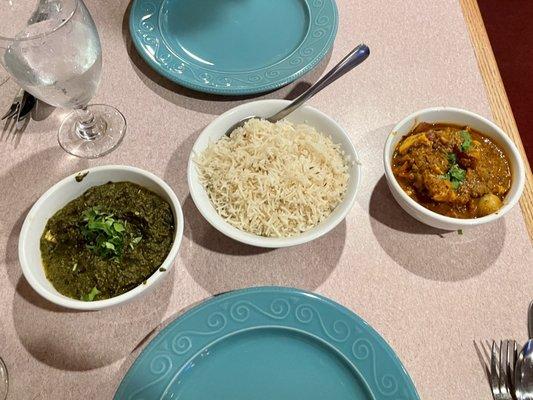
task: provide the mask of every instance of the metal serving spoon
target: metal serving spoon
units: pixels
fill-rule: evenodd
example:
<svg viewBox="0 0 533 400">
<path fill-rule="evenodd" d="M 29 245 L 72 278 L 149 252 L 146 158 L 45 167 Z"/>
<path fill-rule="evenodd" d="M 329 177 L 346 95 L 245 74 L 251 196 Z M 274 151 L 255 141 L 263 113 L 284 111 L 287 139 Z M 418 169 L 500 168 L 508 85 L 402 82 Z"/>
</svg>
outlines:
<svg viewBox="0 0 533 400">
<path fill-rule="evenodd" d="M 529 339 L 524 346 L 521 351 L 518 358 L 515 369 L 515 376 L 516 400 L 533 400 L 533 301 L 529 304 L 528 315 L 528 327 Z"/>
<path fill-rule="evenodd" d="M 312 97 L 333 82 L 363 62 L 369 56 L 370 52 L 369 48 L 364 44 L 360 44 L 353 50 L 339 63 L 322 78 L 302 94 L 293 101 L 286 107 L 272 116 L 264 119 L 270 122 L 274 123 L 284 118 L 302 105 Z M 250 116 L 239 121 L 229 128 L 226 132 L 226 136 L 229 137 L 232 132 L 239 127 L 243 126 L 248 120 L 255 118 L 261 118 L 256 116 Z"/>
</svg>

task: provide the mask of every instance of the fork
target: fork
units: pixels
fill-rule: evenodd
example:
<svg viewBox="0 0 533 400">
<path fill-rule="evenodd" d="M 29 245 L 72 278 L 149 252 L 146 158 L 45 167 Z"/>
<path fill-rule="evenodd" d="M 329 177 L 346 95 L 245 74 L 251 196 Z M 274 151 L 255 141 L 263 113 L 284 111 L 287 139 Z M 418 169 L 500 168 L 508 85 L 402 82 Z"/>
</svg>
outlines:
<svg viewBox="0 0 533 400">
<path fill-rule="evenodd" d="M 21 89 L 18 93 L 13 102 L 10 108 L 6 114 L 0 118 L 1 120 L 14 118 L 15 123 L 16 131 L 22 130 L 25 124 L 27 118 L 29 114 L 34 107 L 36 103 L 36 98 L 29 93 Z"/>
<path fill-rule="evenodd" d="M 20 89 L 14 99 L 9 109 L 0 119 L 1 120 L 15 116 L 19 111 L 21 107 L 22 99 L 23 101 L 25 91 L 22 89 Z"/>
<path fill-rule="evenodd" d="M 496 341 L 492 341 L 490 365 L 490 384 L 494 400 L 514 400 L 514 368 L 517 357 L 517 345 L 515 340 L 501 340 L 498 348 Z"/>
<path fill-rule="evenodd" d="M 32 95 L 27 92 L 24 92 L 24 96 L 19 109 L 16 120 L 17 120 L 16 127 L 18 131 L 22 129 L 29 114 L 34 107 L 36 103 L 36 98 Z"/>
</svg>

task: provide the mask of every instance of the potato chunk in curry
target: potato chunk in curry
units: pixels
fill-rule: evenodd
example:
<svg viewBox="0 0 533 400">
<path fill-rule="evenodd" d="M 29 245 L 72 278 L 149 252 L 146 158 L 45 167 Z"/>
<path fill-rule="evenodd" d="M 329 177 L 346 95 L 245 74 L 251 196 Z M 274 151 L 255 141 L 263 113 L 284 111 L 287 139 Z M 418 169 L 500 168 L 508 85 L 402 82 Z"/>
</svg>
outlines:
<svg viewBox="0 0 533 400">
<path fill-rule="evenodd" d="M 447 124 L 436 124 L 420 123 L 397 144 L 392 161 L 393 172 L 399 184 L 408 195 L 424 207 L 443 215 L 456 218 L 476 218 L 496 212 L 501 208 L 504 199 L 510 188 L 512 179 L 508 158 L 503 152 L 491 139 L 468 127 L 463 127 Z"/>
</svg>

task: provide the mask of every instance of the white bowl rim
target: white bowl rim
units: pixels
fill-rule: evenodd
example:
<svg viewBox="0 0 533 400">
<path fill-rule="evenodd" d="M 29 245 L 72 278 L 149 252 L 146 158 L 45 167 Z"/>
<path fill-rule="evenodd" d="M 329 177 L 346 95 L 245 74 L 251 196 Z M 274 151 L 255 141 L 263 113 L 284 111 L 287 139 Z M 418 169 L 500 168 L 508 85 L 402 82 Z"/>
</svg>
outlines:
<svg viewBox="0 0 533 400">
<path fill-rule="evenodd" d="M 222 120 L 231 118 L 233 114 L 241 110 L 261 104 L 276 105 L 284 106 L 292 102 L 284 99 L 265 99 L 244 103 L 227 111 L 216 118 L 202 130 L 194 144 L 189 156 L 187 171 L 187 176 L 189 191 L 196 207 L 209 224 L 223 234 L 239 242 L 262 248 L 278 248 L 295 246 L 312 241 L 326 234 L 332 230 L 348 215 L 355 203 L 361 180 L 362 173 L 358 154 L 351 139 L 344 128 L 332 118 L 318 109 L 308 105 L 304 105 L 299 108 L 309 110 L 332 124 L 346 137 L 351 151 L 355 158 L 352 173 L 356 183 L 355 189 L 351 198 L 342 200 L 347 201 L 343 206 L 345 210 L 331 219 L 326 219 L 327 224 L 315 227 L 297 236 L 282 238 L 263 237 L 239 230 L 225 221 L 215 212 L 212 217 L 205 209 L 192 182 L 192 171 L 195 167 L 193 158 L 198 149 L 199 143 L 206 131 Z"/>
<path fill-rule="evenodd" d="M 63 307 L 79 310 L 98 310 L 118 305 L 127 302 L 140 294 L 163 277 L 163 274 L 170 270 L 178 253 L 183 234 L 184 221 L 181 206 L 176 195 L 169 185 L 156 175 L 140 168 L 124 165 L 106 165 L 93 167 L 76 172 L 59 181 L 47 190 L 34 204 L 26 216 L 19 235 L 18 248 L 19 260 L 24 277 L 36 292 L 49 301 Z M 177 220 L 175 226 L 174 241 L 168 254 L 160 267 L 165 268 L 164 272 L 157 270 L 146 280 L 146 284 L 141 284 L 127 292 L 112 298 L 87 302 L 52 293 L 44 289 L 34 276 L 24 251 L 24 243 L 31 227 L 33 216 L 52 194 L 63 187 L 72 183 L 73 179 L 79 174 L 95 172 L 107 170 L 121 170 L 140 174 L 152 180 L 165 191 L 175 209 Z"/>
<path fill-rule="evenodd" d="M 476 226 L 496 220 L 500 218 L 516 205 L 520 198 L 524 188 L 525 182 L 525 167 L 517 147 L 505 132 L 501 128 L 491 121 L 480 115 L 470 111 L 454 107 L 429 107 L 412 113 L 396 124 L 389 134 L 384 147 L 384 163 L 386 176 L 389 183 L 397 193 L 409 206 L 431 218 L 440 222 L 466 227 Z M 423 115 L 429 113 L 442 111 L 449 111 L 453 113 L 466 115 L 483 123 L 491 127 L 497 133 L 498 139 L 502 140 L 511 150 L 511 154 L 507 155 L 514 160 L 517 168 L 517 172 L 513 177 L 512 187 L 514 185 L 517 189 L 514 195 L 506 200 L 503 206 L 495 213 L 479 218 L 463 219 L 450 217 L 439 214 L 426 208 L 419 204 L 404 192 L 394 176 L 391 165 L 392 157 L 392 141 L 398 134 L 399 128 L 412 121 L 415 123 L 418 117 L 423 121 Z"/>
</svg>

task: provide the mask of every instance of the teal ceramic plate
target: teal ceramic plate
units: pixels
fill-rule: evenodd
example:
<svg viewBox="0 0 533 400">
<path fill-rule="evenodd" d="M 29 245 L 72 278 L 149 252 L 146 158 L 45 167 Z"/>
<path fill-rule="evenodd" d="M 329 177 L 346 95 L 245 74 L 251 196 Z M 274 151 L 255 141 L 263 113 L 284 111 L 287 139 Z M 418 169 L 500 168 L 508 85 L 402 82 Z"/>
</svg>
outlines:
<svg viewBox="0 0 533 400">
<path fill-rule="evenodd" d="M 151 341 L 127 373 L 114 396 L 116 400 L 164 399 L 197 400 L 322 400 L 326 399 L 345 400 L 419 400 L 418 396 L 411 380 L 391 348 L 370 326 L 352 312 L 332 301 L 317 295 L 290 288 L 260 287 L 231 292 L 214 298 L 192 309 L 171 323 Z"/>
<path fill-rule="evenodd" d="M 153 69 L 176 83 L 199 91 L 220 94 L 238 95 L 258 93 L 275 89 L 291 82 L 310 70 L 327 54 L 333 43 L 337 30 L 338 16 L 335 0 L 134 0 L 130 11 L 129 26 L 134 44 L 140 54 Z"/>
</svg>

